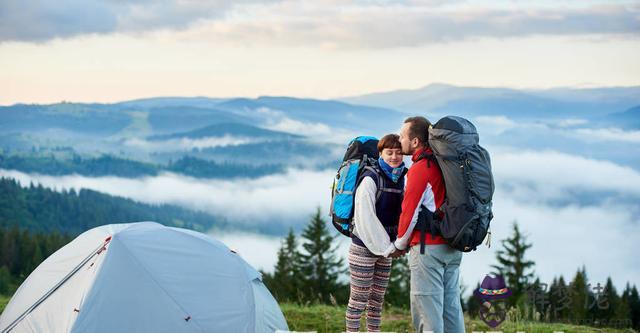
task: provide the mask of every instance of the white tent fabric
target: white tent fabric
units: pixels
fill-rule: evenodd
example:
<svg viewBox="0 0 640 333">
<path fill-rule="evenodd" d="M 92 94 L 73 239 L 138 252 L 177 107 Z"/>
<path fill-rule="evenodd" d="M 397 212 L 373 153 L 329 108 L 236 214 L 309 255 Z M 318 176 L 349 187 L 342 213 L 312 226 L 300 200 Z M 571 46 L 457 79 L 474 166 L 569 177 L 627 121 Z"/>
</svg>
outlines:
<svg viewBox="0 0 640 333">
<path fill-rule="evenodd" d="M 0 317 L 0 332 L 246 332 L 271 332 L 288 329 L 285 319 L 276 302 L 262 282 L 260 274 L 236 254 L 232 252 L 223 244 L 203 234 L 185 229 L 166 227 L 153 222 L 101 226 L 87 231 L 46 259 L 25 281 L 16 292 Z"/>
</svg>

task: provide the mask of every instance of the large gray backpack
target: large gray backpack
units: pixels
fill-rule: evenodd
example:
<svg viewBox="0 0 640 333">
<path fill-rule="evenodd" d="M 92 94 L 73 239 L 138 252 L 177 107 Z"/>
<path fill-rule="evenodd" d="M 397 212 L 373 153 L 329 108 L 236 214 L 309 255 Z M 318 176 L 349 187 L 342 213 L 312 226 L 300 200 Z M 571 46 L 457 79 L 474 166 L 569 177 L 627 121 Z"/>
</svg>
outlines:
<svg viewBox="0 0 640 333">
<path fill-rule="evenodd" d="M 439 219 L 434 219 L 432 223 L 449 244 L 460 251 L 467 252 L 474 250 L 481 244 L 487 235 L 492 218 L 492 198 L 494 191 L 494 182 L 491 170 L 491 164 L 488 152 L 479 145 L 479 137 L 475 126 L 469 121 L 463 118 L 454 116 L 446 116 L 438 121 L 429 131 L 429 144 L 441 169 L 446 189 L 446 201 L 440 209 Z"/>
</svg>

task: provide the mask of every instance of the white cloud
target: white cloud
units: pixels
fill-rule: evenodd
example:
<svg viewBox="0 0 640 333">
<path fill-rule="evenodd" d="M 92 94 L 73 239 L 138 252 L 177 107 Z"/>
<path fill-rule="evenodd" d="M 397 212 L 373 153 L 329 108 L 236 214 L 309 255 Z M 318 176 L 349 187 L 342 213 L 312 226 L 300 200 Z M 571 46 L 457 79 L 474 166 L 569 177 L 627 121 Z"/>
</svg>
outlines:
<svg viewBox="0 0 640 333">
<path fill-rule="evenodd" d="M 379 2 L 341 1 L 333 3 L 300 1 L 236 2 L 225 0 L 193 1 L 89 1 L 67 0 L 62 2 L 40 1 L 0 2 L 0 40 L 44 41 L 58 37 L 62 38 L 86 34 L 131 33 L 154 31 L 186 31 L 185 36 L 198 35 L 200 40 L 226 41 L 236 44 L 256 43 L 293 45 L 310 44 L 327 48 L 380 47 L 403 47 L 481 37 L 507 37 L 529 35 L 574 35 L 599 33 L 608 34 L 636 34 L 638 29 L 637 4 L 621 3 L 608 4 L 604 2 L 589 5 L 541 6 L 519 3 L 461 4 L 436 1 L 396 3 Z"/>
<path fill-rule="evenodd" d="M 0 169 L 0 176 L 10 177 L 19 180 L 22 184 L 39 183 L 46 187 L 61 189 L 75 189 L 86 188 L 117 196 L 127 197 L 140 202 L 157 204 L 164 203 L 179 205 L 188 208 L 207 212 L 228 217 L 231 221 L 241 223 L 263 223 L 267 221 L 276 221 L 290 224 L 308 220 L 307 216 L 320 206 L 326 214 L 330 198 L 330 188 L 334 175 L 333 171 L 312 171 L 290 170 L 283 174 L 272 175 L 254 179 L 217 180 L 211 179 L 198 179 L 171 173 L 163 173 L 157 176 L 143 177 L 134 179 L 117 177 L 87 177 L 78 175 L 60 176 L 47 176 Z"/>
<path fill-rule="evenodd" d="M 492 155 L 492 166 L 497 186 L 508 186 L 514 189 L 511 193 L 523 202 L 530 202 L 543 201 L 550 202 L 568 198 L 574 195 L 572 191 L 595 194 L 606 192 L 622 194 L 633 197 L 640 197 L 640 173 L 632 168 L 621 166 L 611 162 L 589 159 L 584 157 L 551 151 L 507 151 L 493 150 Z"/>
<path fill-rule="evenodd" d="M 507 117 L 502 115 L 498 115 L 500 116 L 479 116 L 474 119 L 479 123 L 482 124 L 498 125 L 508 127 L 512 127 L 516 126 L 516 122 L 515 122 Z"/>
<path fill-rule="evenodd" d="M 635 143 L 640 143 L 640 131 L 635 130 L 627 131 L 617 128 L 600 128 L 596 129 L 584 128 L 574 130 L 574 135 L 579 138 L 583 140 L 588 142 L 601 141 L 622 142 Z"/>
<path fill-rule="evenodd" d="M 66 38 L 79 35 L 92 34 L 106 34 L 120 32 L 127 32 L 146 31 L 160 29 L 183 29 L 202 19 L 215 20 L 221 18 L 234 6 L 234 2 L 227 0 L 185 1 L 181 0 L 153 1 L 143 0 L 129 1 L 109 0 L 105 1 L 61 0 L 54 1 L 50 0 L 40 1 L 27 0 L 23 1 L 0 1 L 0 41 L 11 40 L 42 41 L 57 38 Z"/>
<path fill-rule="evenodd" d="M 617 142 L 640 143 L 640 131 L 636 130 L 624 130 L 616 127 L 602 128 L 588 128 L 583 126 L 590 124 L 588 120 L 577 118 L 571 118 L 556 120 L 552 122 L 544 122 L 516 121 L 504 115 L 496 115 L 494 116 L 482 116 L 474 117 L 473 120 L 477 126 L 480 133 L 486 135 L 498 135 L 510 130 L 524 131 L 541 130 L 547 131 L 551 135 L 576 139 L 586 142 Z"/>
<path fill-rule="evenodd" d="M 271 273 L 273 272 L 277 259 L 277 253 L 283 243 L 284 237 L 267 236 L 248 232 L 245 233 L 212 231 L 208 234 L 216 239 L 221 241 L 231 249 L 236 251 L 241 257 L 255 268 Z M 345 263 L 347 263 L 347 255 L 351 240 L 343 236 L 336 237 L 337 253 L 343 258 Z M 302 240 L 298 237 L 298 249 L 302 252 Z M 299 237 L 299 232 L 295 234 Z"/>
<path fill-rule="evenodd" d="M 250 233 L 212 231 L 207 234 L 222 242 L 232 250 L 236 252 L 255 269 L 262 270 L 268 272 L 273 272 L 277 259 L 277 252 L 281 245 L 282 240 L 278 237 L 268 236 L 258 234 Z"/>
<path fill-rule="evenodd" d="M 232 146 L 236 146 L 253 143 L 257 143 L 262 141 L 254 138 L 242 137 L 238 137 L 229 135 L 225 135 L 220 137 L 205 137 L 196 139 L 188 138 L 178 138 L 159 141 L 152 141 L 136 138 L 128 139 L 123 143 L 127 146 L 155 152 L 189 151 L 193 149 L 199 149 Z"/>
<path fill-rule="evenodd" d="M 500 115 L 498 116 L 479 116 L 474 118 L 474 123 L 477 127 L 479 129 L 479 133 L 489 133 L 492 135 L 498 135 L 510 129 L 517 127 L 518 125 L 517 123 L 505 116 Z"/>
<path fill-rule="evenodd" d="M 575 7 L 550 7 L 495 5 L 441 6 L 413 4 L 370 4 L 364 5 L 354 2 L 349 2 L 330 7 L 323 4 L 294 1 L 287 1 L 268 5 L 255 4 L 234 8 L 231 20 L 204 22 L 185 32 L 184 37 L 201 39 L 205 36 L 215 36 L 217 40 L 243 45 L 254 43 L 268 45 L 315 45 L 327 49 L 362 48 L 390 48 L 409 47 L 483 37 L 495 37 L 500 38 L 538 35 L 633 34 L 637 32 L 638 21 L 634 6 L 613 4 L 607 6 Z"/>
<path fill-rule="evenodd" d="M 263 127 L 267 129 L 299 135 L 305 136 L 314 142 L 344 144 L 358 135 L 345 129 L 332 127 L 320 122 L 312 122 L 296 120 L 286 116 L 285 112 L 265 107 L 260 107 L 254 111 L 263 116 L 264 116 L 265 125 Z"/>
<path fill-rule="evenodd" d="M 585 125 L 589 123 L 588 120 L 576 118 L 570 118 L 568 119 L 564 119 L 557 122 L 557 126 L 562 127 L 572 127 L 581 125 Z"/>
<path fill-rule="evenodd" d="M 284 113 L 278 112 L 272 110 L 270 114 L 275 116 L 267 118 L 267 123 L 264 127 L 268 129 L 276 131 L 308 136 L 326 136 L 331 134 L 331 128 L 323 123 L 314 123 L 297 120 L 284 116 Z M 260 112 L 264 113 L 266 108 L 259 108 Z"/>
</svg>

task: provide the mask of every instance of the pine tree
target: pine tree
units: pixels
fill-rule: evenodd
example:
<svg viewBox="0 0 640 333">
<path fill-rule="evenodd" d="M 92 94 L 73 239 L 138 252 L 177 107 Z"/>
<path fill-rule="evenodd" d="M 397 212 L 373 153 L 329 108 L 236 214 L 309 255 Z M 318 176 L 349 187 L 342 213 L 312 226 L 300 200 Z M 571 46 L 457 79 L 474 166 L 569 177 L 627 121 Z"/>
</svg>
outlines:
<svg viewBox="0 0 640 333">
<path fill-rule="evenodd" d="M 558 281 L 558 285 L 561 292 L 561 296 L 559 301 L 558 310 L 558 315 L 562 321 L 568 321 L 571 311 L 571 307 L 573 302 L 572 294 L 568 284 L 565 281 L 563 276 L 561 276 Z"/>
<path fill-rule="evenodd" d="M 479 316 L 480 306 L 480 301 L 474 296 L 473 291 L 466 302 L 466 308 L 467 314 L 472 318 L 476 318 Z M 474 291 L 479 289 L 480 287 L 480 283 L 477 283 L 476 287 Z"/>
<path fill-rule="evenodd" d="M 606 283 L 604 287 L 603 294 L 604 300 L 601 300 L 600 304 L 600 308 L 598 312 L 599 316 L 598 317 L 603 319 L 609 322 L 614 319 L 620 302 L 620 299 L 617 293 L 615 286 L 613 285 L 611 277 L 608 277 Z"/>
<path fill-rule="evenodd" d="M 502 241 L 503 249 L 497 251 L 497 257 L 498 265 L 491 265 L 495 269 L 494 274 L 500 274 L 505 278 L 507 286 L 512 291 L 512 295 L 509 299 L 509 304 L 513 306 L 518 303 L 519 299 L 523 296 L 526 289 L 529 284 L 530 279 L 534 277 L 533 267 L 536 263 L 525 259 L 525 254 L 528 249 L 532 247 L 532 244 L 526 242 L 526 238 L 521 232 L 516 221 L 513 225 L 513 236 Z"/>
<path fill-rule="evenodd" d="M 32 233 L 25 230 L 20 230 L 15 226 L 11 228 L 0 227 L 0 294 L 5 294 L 10 295 L 14 292 L 16 287 L 47 257 L 71 240 L 70 236 L 62 235 L 55 231 L 48 233 Z M 44 246 L 50 242 L 50 247 Z"/>
<path fill-rule="evenodd" d="M 559 292 L 559 287 L 558 278 L 554 277 L 550 286 L 547 291 L 547 297 L 549 301 L 549 305 L 545 312 L 545 317 L 546 321 L 552 322 L 557 320 L 555 310 L 560 297 Z"/>
<path fill-rule="evenodd" d="M 636 330 L 640 329 L 640 298 L 635 284 L 631 290 L 630 289 L 629 300 L 630 316 L 633 326 Z"/>
<path fill-rule="evenodd" d="M 279 250 L 277 256 L 278 258 L 273 275 L 267 284 L 278 301 L 293 301 L 298 299 L 298 294 L 302 286 L 300 267 L 300 254 L 297 248 L 298 246 L 294 230 L 290 229 Z"/>
<path fill-rule="evenodd" d="M 630 304 L 630 299 L 631 289 L 629 284 L 627 283 L 626 287 L 621 296 L 620 299 L 617 310 L 615 314 L 615 319 L 619 322 L 629 321 L 629 324 L 632 325 L 631 311 Z"/>
<path fill-rule="evenodd" d="M 571 307 L 573 301 L 571 296 L 571 291 L 567 285 L 565 281 L 563 276 L 560 276 L 557 281 L 556 285 L 551 287 L 549 291 L 551 295 L 550 296 L 550 301 L 551 305 L 550 314 L 552 321 L 558 321 L 563 322 L 568 320 L 570 315 Z"/>
<path fill-rule="evenodd" d="M 0 295 L 9 295 L 13 290 L 12 282 L 12 278 L 9 269 L 6 267 L 8 266 L 0 265 Z"/>
<path fill-rule="evenodd" d="M 525 302 L 529 312 L 527 314 L 528 318 L 533 319 L 539 320 L 543 317 L 548 306 L 548 298 L 546 298 L 546 294 L 543 286 L 539 278 L 536 278 L 533 283 L 529 286 L 527 286 L 526 297 L 522 298 L 527 301 Z"/>
<path fill-rule="evenodd" d="M 574 321 L 578 321 L 586 319 L 588 315 L 589 293 L 587 286 L 588 281 L 585 267 L 582 267 L 582 269 L 579 269 L 570 285 L 570 290 L 572 294 L 571 311 L 571 316 Z"/>
<path fill-rule="evenodd" d="M 338 278 L 344 271 L 342 258 L 339 258 L 336 253 L 337 249 L 335 237 L 330 234 L 325 221 L 321 217 L 320 209 L 318 209 L 302 233 L 303 241 L 302 246 L 304 250 L 300 255 L 300 265 L 304 280 L 303 291 L 308 300 L 316 300 L 325 303 L 331 303 L 330 296 L 343 298 L 345 295 L 345 286 L 338 281 Z"/>
</svg>

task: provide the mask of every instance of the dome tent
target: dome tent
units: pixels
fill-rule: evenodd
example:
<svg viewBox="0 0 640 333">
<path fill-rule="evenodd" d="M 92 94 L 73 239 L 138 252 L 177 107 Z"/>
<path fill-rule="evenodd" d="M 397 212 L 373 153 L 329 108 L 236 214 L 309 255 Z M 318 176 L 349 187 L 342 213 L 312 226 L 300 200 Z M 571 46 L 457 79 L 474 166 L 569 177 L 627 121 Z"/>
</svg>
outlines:
<svg viewBox="0 0 640 333">
<path fill-rule="evenodd" d="M 276 302 L 262 282 L 260 274 L 223 244 L 203 234 L 186 229 L 166 227 L 154 222 L 107 225 L 87 231 L 53 254 L 37 267 L 18 289 L 0 317 L 0 332 L 246 332 L 270 332 L 287 329 L 287 324 Z"/>
</svg>

